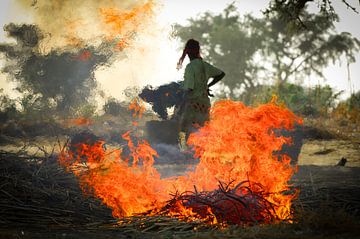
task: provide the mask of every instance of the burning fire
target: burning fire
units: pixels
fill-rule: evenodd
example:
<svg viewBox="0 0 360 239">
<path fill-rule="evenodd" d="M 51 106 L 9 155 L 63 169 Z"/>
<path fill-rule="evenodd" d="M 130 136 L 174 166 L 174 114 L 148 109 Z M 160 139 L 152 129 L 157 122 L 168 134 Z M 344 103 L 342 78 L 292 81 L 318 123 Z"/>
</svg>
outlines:
<svg viewBox="0 0 360 239">
<path fill-rule="evenodd" d="M 81 61 L 87 61 L 91 59 L 92 55 L 92 53 L 88 50 L 86 50 L 82 52 L 74 59 L 77 59 Z"/>
<path fill-rule="evenodd" d="M 250 108 L 239 102 L 224 100 L 215 103 L 210 112 L 210 121 L 189 137 L 188 144 L 193 147 L 195 157 L 201 160 L 194 170 L 179 177 L 161 178 L 159 172 L 153 167 L 157 154 L 147 141 L 135 138 L 133 132 L 127 132 L 122 137 L 127 140 L 130 153 L 129 158 L 122 158 L 120 150 L 104 150 L 103 141 L 93 145 L 80 144 L 77 151 L 64 151 L 59 158 L 61 164 L 65 166 L 79 177 L 81 186 L 85 192 L 92 194 L 102 199 L 103 203 L 113 209 L 113 216 L 118 218 L 143 213 L 150 215 L 159 214 L 176 217 L 186 220 L 196 220 L 201 219 L 210 223 L 230 223 L 245 224 L 258 222 L 263 223 L 272 223 L 277 221 L 291 219 L 291 202 L 296 196 L 296 192 L 290 190 L 288 182 L 295 170 L 290 164 L 290 159 L 287 155 L 275 156 L 274 151 L 279 151 L 284 143 L 290 143 L 290 139 L 276 135 L 275 129 L 291 129 L 295 123 L 301 123 L 301 119 L 297 118 L 294 114 L 284 107 L 278 106 L 274 101 L 255 108 Z M 134 117 L 140 117 L 143 109 L 135 100 L 130 106 Z"/>
<path fill-rule="evenodd" d="M 76 126 L 88 126 L 92 124 L 92 121 L 90 119 L 82 117 L 78 117 L 80 118 L 69 119 L 64 122 L 67 127 Z"/>
<path fill-rule="evenodd" d="M 117 38 L 117 42 L 116 46 L 120 49 L 128 47 L 130 43 L 130 41 L 133 37 L 135 33 L 139 31 L 144 22 L 144 19 L 150 18 L 154 15 L 153 11 L 155 4 L 154 2 L 150 0 L 144 4 L 134 7 L 128 11 L 122 10 L 115 8 L 100 8 L 99 12 L 105 25 L 108 26 L 107 31 L 107 37 L 112 40 Z"/>
</svg>

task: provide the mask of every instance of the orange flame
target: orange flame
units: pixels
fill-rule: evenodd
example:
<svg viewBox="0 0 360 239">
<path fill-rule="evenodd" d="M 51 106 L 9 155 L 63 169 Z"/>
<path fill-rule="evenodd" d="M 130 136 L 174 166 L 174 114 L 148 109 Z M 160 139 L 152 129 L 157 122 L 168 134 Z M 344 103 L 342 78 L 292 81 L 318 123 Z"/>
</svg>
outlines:
<svg viewBox="0 0 360 239">
<path fill-rule="evenodd" d="M 87 192 L 91 192 L 113 210 L 113 217 L 129 216 L 151 210 L 155 214 L 171 197 L 169 193 L 191 191 L 194 187 L 200 191 L 210 191 L 218 188 L 218 181 L 227 183 L 249 181 L 249 190 L 257 190 L 258 185 L 262 185 L 264 191 L 265 199 L 273 205 L 273 216 L 281 220 L 291 219 L 291 201 L 296 197 L 296 193 L 282 193 L 289 190 L 288 182 L 295 170 L 290 164 L 290 158 L 285 155 L 280 157 L 272 155 L 274 151 L 280 150 L 284 143 L 290 143 L 289 139 L 281 136 L 277 136 L 273 130 L 281 128 L 291 129 L 295 122 L 302 123 L 300 119 L 287 109 L 279 106 L 273 102 L 254 108 L 247 107 L 240 102 L 226 100 L 215 103 L 210 112 L 210 121 L 196 132 L 190 135 L 188 142 L 193 148 L 200 161 L 195 170 L 179 177 L 161 178 L 159 173 L 153 166 L 158 153 L 144 140 L 133 140 L 130 132 L 124 133 L 123 138 L 127 140 L 130 151 L 130 158 L 121 158 L 121 150 L 110 151 L 103 149 L 101 141 L 93 146 L 85 145 L 79 145 L 78 152 L 62 152 L 59 159 L 61 163 L 71 170 L 79 177 L 82 188 Z M 197 220 L 196 212 L 178 203 L 175 209 L 168 215 L 189 220 Z M 142 109 L 135 100 L 129 107 L 137 113 L 133 116 L 141 117 Z M 209 207 L 207 211 L 212 223 L 218 223 L 217 219 Z M 84 158 L 86 162 L 84 168 Z"/>
<path fill-rule="evenodd" d="M 199 190 L 214 190 L 218 180 L 225 182 L 234 181 L 235 184 L 239 183 L 244 180 L 248 180 L 251 182 L 258 183 L 264 187 L 266 193 L 271 193 L 266 199 L 275 205 L 276 216 L 281 219 L 285 219 L 289 217 L 290 213 L 291 201 L 295 195 L 284 195 L 280 193 L 289 190 L 288 182 L 293 174 L 295 169 L 290 166 L 290 159 L 286 154 L 279 158 L 273 155 L 273 151 L 279 151 L 284 143 L 290 143 L 290 139 L 276 135 L 272 130 L 282 128 L 289 129 L 293 128 L 294 122 L 301 123 L 301 119 L 297 118 L 294 114 L 285 108 L 277 106 L 274 102 L 262 105 L 254 109 L 247 107 L 240 102 L 225 100 L 216 103 L 211 110 L 210 121 L 196 133 L 191 135 L 189 139 L 189 144 L 194 145 L 195 155 L 200 158 L 200 162 L 192 176 L 194 183 Z"/>
<path fill-rule="evenodd" d="M 144 111 L 145 111 L 145 107 L 140 99 L 136 98 L 130 103 L 129 108 L 129 110 L 134 112 L 133 113 L 133 115 L 132 113 L 133 118 L 138 119 L 136 118 L 141 118 Z"/>
<path fill-rule="evenodd" d="M 74 126 L 87 126 L 92 124 L 92 121 L 89 119 L 82 117 L 79 118 L 71 119 L 66 120 L 65 125 L 67 125 L 67 127 Z"/>
<path fill-rule="evenodd" d="M 91 52 L 88 50 L 84 50 L 86 51 L 83 51 L 75 58 L 81 61 L 88 61 L 92 56 Z"/>
<path fill-rule="evenodd" d="M 148 19 L 154 16 L 153 7 L 154 9 L 155 3 L 151 0 L 144 4 L 133 8 L 129 11 L 112 8 L 101 8 L 99 11 L 104 23 L 108 26 L 107 33 L 108 31 L 107 37 L 112 40 L 119 38 L 116 45 L 120 49 L 128 47 L 132 38 L 133 38 L 134 34 L 140 30 L 144 23 L 144 19 Z"/>
</svg>

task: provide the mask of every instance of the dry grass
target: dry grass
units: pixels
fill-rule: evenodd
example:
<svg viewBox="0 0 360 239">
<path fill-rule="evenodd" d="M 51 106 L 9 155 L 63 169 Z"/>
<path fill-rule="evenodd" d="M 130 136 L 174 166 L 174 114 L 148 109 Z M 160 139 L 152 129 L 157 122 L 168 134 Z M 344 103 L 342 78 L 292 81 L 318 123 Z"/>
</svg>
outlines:
<svg viewBox="0 0 360 239">
<path fill-rule="evenodd" d="M 65 172 L 57 163 L 55 159 L 49 158 L 37 158 L 6 153 L 0 153 L 0 238 L 7 238 L 145 238 L 262 238 L 352 238 L 358 238 L 359 227 L 359 210 L 359 196 L 358 187 L 340 188 L 330 190 L 314 190 L 314 185 L 303 188 L 299 198 L 294 204 L 294 223 L 282 223 L 273 225 L 237 226 L 224 227 L 207 225 L 199 221 L 191 222 L 185 222 L 172 218 L 161 216 L 148 217 L 144 216 L 125 218 L 117 221 L 112 218 L 110 210 L 106 208 L 97 200 L 90 197 L 84 197 L 74 176 Z"/>
<path fill-rule="evenodd" d="M 97 200 L 83 195 L 76 179 L 72 174 L 64 172 L 63 168 L 59 167 L 55 159 L 50 157 L 48 158 L 32 157 L 1 152 L 0 155 L 0 227 L 23 225 L 40 227 L 57 226 L 86 225 L 96 223 L 100 224 L 112 219 L 110 210 L 105 207 Z"/>
<path fill-rule="evenodd" d="M 326 117 L 320 117 L 318 118 L 304 118 L 304 126 L 314 129 L 316 129 L 319 137 L 319 139 L 324 139 L 326 140 L 330 138 L 349 140 L 355 142 L 360 143 L 360 122 L 353 122 L 346 118 L 342 118 L 336 117 L 338 118 Z"/>
</svg>

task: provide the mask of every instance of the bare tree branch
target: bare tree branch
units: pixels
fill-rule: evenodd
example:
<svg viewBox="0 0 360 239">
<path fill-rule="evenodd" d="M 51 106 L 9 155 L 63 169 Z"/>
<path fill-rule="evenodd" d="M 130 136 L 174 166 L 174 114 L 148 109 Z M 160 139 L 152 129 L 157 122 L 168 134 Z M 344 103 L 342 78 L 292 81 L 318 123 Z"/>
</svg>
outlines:
<svg viewBox="0 0 360 239">
<path fill-rule="evenodd" d="M 359 14 L 359 13 L 356 8 L 351 5 L 346 1 L 348 0 L 342 0 L 342 2 L 348 7 L 346 8 L 350 8 L 350 9 L 358 14 Z M 360 0 L 359 1 L 359 6 L 360 4 Z"/>
</svg>

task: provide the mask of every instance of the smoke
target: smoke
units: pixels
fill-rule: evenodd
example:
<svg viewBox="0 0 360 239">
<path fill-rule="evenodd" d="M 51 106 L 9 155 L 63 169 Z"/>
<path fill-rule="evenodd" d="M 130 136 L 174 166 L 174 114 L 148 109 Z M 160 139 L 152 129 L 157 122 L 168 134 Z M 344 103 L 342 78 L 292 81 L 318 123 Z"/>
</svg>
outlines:
<svg viewBox="0 0 360 239">
<path fill-rule="evenodd" d="M 152 10 L 153 8 L 151 1 L 137 0 L 124 0 L 120 1 L 106 0 L 65 0 L 61 1 L 55 0 L 40 0 L 36 1 L 30 0 L 16 0 L 23 8 L 27 9 L 33 16 L 34 22 L 42 31 L 47 33 L 46 40 L 46 49 L 49 50 L 70 45 L 78 45 L 84 42 L 92 41 L 91 44 L 96 44 L 104 37 L 111 38 L 119 37 L 114 32 L 116 31 L 123 37 L 131 32 L 139 32 L 147 21 L 142 21 L 146 17 L 148 21 L 153 14 Z M 122 15 L 133 14 L 125 19 L 121 19 Z M 141 7 L 147 7 L 142 10 Z"/>
<path fill-rule="evenodd" d="M 96 47 L 106 42 L 111 44 L 113 52 L 116 56 L 110 64 L 97 67 L 94 71 L 94 78 L 102 90 L 107 94 L 119 99 L 125 99 L 123 92 L 127 87 L 142 87 L 146 85 L 159 85 L 175 80 L 177 74 L 175 66 L 177 59 L 176 47 L 178 43 L 169 37 L 172 31 L 171 27 L 159 24 L 157 16 L 161 9 L 160 0 L 123 0 L 119 1 L 109 0 L 65 0 L 61 1 L 55 0 L 16 0 L 25 11 L 32 15 L 33 23 L 44 34 L 39 46 L 41 53 L 46 54 L 58 49 L 81 49 L 91 46 Z"/>
<path fill-rule="evenodd" d="M 88 102 L 96 86 L 96 82 L 94 78 L 94 70 L 100 65 L 108 64 L 113 52 L 109 51 L 109 43 L 104 43 L 97 46 L 87 46 L 77 49 L 54 49 L 45 54 L 41 50 L 41 42 L 44 38 L 44 33 L 40 30 L 38 26 L 25 24 L 19 25 L 11 23 L 3 27 L 10 37 L 15 39 L 15 44 L 11 43 L 6 43 L 0 44 L 0 53 L 5 54 L 7 62 L 1 70 L 15 81 L 19 83 L 18 91 L 28 95 L 28 99 L 36 101 L 44 107 L 49 107 L 50 102 L 53 102 L 55 108 L 60 112 L 65 113 L 69 113 L 73 110 L 72 107 L 79 106 Z M 22 106 L 30 106 L 26 104 Z"/>
<path fill-rule="evenodd" d="M 195 160 L 192 154 L 184 153 L 180 151 L 178 146 L 176 145 L 163 143 L 159 143 L 157 144 L 153 144 L 151 148 L 155 149 L 159 156 L 154 163 L 159 164 L 194 164 L 198 163 L 198 160 Z"/>
</svg>

